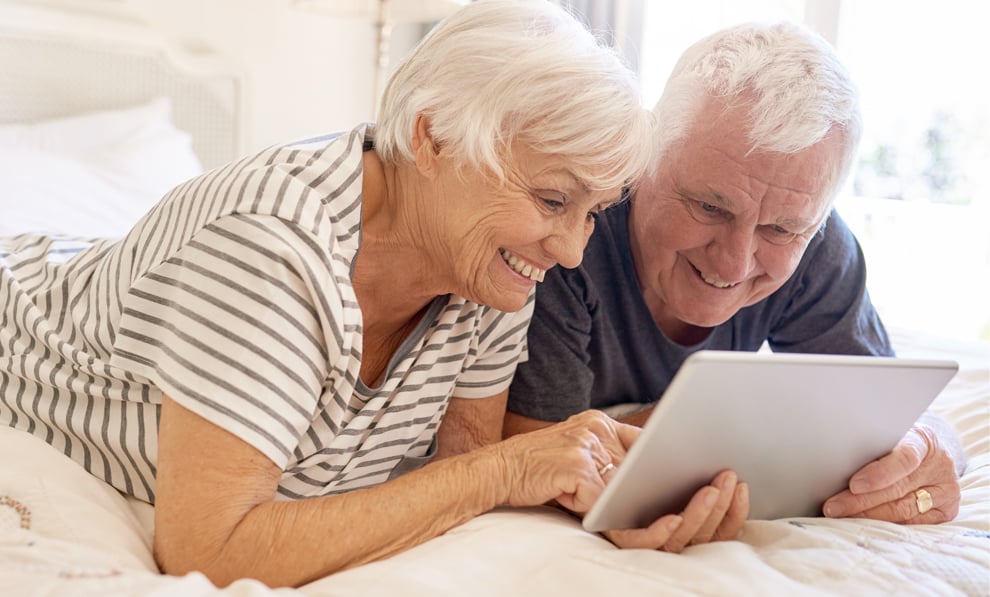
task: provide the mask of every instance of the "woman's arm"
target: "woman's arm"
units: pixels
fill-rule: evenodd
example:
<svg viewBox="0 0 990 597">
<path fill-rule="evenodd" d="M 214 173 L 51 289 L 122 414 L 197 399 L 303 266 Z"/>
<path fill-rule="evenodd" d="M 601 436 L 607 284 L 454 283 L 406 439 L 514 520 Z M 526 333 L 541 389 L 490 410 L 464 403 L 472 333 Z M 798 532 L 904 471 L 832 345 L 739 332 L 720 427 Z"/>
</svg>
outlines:
<svg viewBox="0 0 990 597">
<path fill-rule="evenodd" d="M 638 430 L 612 423 L 608 418 L 594 413 L 580 415 L 543 432 L 532 434 L 445 459 L 381 485 L 334 496 L 291 501 L 274 501 L 281 473 L 278 467 L 248 444 L 165 397 L 160 421 L 154 554 L 163 572 L 176 575 L 198 569 L 221 587 L 241 577 L 253 577 L 271 586 L 297 586 L 320 577 L 408 549 L 500 504 L 537 505 L 555 498 L 573 511 L 586 512 L 605 486 L 597 470 L 608 460 L 620 460 Z"/>
</svg>

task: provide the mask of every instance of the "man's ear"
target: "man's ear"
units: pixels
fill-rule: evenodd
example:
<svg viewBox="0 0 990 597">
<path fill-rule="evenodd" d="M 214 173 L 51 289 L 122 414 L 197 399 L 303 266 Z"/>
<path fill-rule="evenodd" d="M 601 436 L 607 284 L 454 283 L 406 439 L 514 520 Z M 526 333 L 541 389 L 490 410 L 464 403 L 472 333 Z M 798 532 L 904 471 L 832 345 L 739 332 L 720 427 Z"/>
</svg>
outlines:
<svg viewBox="0 0 990 597">
<path fill-rule="evenodd" d="M 432 136 L 429 118 L 421 113 L 416 116 L 412 138 L 412 147 L 417 168 L 424 176 L 431 177 L 437 172 L 438 164 L 439 148 Z"/>
</svg>

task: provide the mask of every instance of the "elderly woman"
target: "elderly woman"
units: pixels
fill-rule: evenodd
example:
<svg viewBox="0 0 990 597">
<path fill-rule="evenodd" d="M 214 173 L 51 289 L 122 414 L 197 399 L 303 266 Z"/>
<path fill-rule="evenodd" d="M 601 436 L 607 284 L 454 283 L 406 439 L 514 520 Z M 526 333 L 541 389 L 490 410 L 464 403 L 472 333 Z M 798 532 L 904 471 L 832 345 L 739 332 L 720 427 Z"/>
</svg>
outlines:
<svg viewBox="0 0 990 597">
<path fill-rule="evenodd" d="M 472 415 L 502 409 L 517 361 L 524 359 L 535 286 L 554 265 L 577 266 L 598 212 L 618 200 L 622 186 L 640 175 L 649 162 L 650 122 L 630 72 L 571 17 L 544 0 L 480 0 L 440 24 L 398 69 L 386 88 L 381 120 L 342 134 L 262 151 L 176 187 L 120 241 L 80 242 L 24 235 L 0 243 L 0 290 L 4 299 L 0 346 L 0 420 L 43 438 L 120 491 L 155 503 L 155 554 L 164 573 L 200 570 L 219 585 L 250 576 L 272 585 L 293 585 L 407 549 L 498 505 L 536 505 L 552 500 L 584 512 L 602 490 L 601 470 L 622 455 L 636 432 L 597 415 L 583 415 L 538 433 L 496 443 L 501 429 L 477 429 Z"/>
</svg>

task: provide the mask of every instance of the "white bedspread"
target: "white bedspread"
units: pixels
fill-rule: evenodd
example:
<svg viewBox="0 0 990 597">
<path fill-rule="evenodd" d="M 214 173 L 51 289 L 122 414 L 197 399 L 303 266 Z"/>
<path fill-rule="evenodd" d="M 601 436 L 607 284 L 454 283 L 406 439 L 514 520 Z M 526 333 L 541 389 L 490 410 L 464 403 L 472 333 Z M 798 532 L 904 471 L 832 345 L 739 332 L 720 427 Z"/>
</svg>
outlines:
<svg viewBox="0 0 990 597">
<path fill-rule="evenodd" d="M 151 554 L 151 506 L 126 499 L 39 440 L 21 432 L 0 427 L 0 593 L 6 595 L 148 595 L 175 596 L 253 595 L 336 596 L 587 595 L 990 595 L 990 350 L 985 344 L 970 345 L 908 335 L 894 335 L 900 356 L 954 358 L 961 363 L 961 371 L 932 407 L 958 428 L 970 461 L 962 480 L 962 507 L 956 521 L 941 525 L 903 526 L 879 522 L 812 518 L 748 522 L 739 540 L 692 547 L 679 555 L 643 550 L 618 550 L 600 536 L 583 531 L 576 519 L 552 508 L 498 509 L 405 553 L 319 580 L 296 590 L 272 590 L 255 581 L 240 581 L 220 590 L 198 573 L 176 578 L 157 574 Z"/>
</svg>

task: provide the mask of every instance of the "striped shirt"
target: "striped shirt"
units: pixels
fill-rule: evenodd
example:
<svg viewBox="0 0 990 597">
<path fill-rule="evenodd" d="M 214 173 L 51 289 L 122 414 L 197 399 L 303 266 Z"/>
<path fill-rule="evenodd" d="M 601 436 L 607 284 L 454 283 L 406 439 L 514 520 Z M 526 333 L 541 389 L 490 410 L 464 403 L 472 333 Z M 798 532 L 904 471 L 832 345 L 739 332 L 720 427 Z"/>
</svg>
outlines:
<svg viewBox="0 0 990 597">
<path fill-rule="evenodd" d="M 362 316 L 352 285 L 353 264 L 361 241 L 362 153 L 374 134 L 372 125 L 362 125 L 347 134 L 269 149 L 193 179 L 174 189 L 120 241 L 67 239 L 24 235 L 0 240 L 0 423 L 35 434 L 126 494 L 154 502 L 158 418 L 163 394 L 258 449 L 283 470 L 277 497 L 291 499 L 341 492 L 381 483 L 431 457 L 437 430 L 450 397 L 477 398 L 494 395 L 507 388 L 518 361 L 526 358 L 526 334 L 534 298 L 518 313 L 503 313 L 453 295 L 438 297 L 391 359 L 380 387 L 368 388 L 359 377 L 362 352 Z"/>
</svg>

